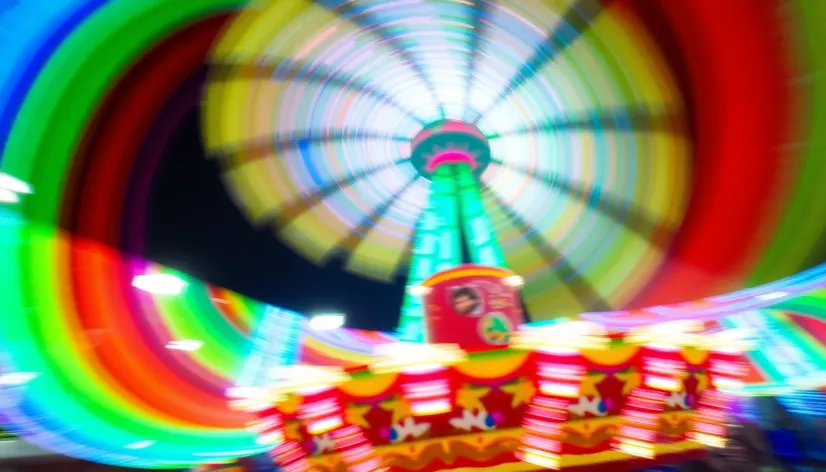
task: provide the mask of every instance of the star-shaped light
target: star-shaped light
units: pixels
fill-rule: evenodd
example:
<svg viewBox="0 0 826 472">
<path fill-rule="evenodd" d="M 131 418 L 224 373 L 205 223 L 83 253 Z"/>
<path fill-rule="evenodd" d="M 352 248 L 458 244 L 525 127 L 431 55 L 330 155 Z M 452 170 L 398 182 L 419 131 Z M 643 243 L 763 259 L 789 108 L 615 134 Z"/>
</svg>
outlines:
<svg viewBox="0 0 826 472">
<path fill-rule="evenodd" d="M 300 441 L 302 440 L 302 436 L 300 430 L 300 422 L 295 420 L 287 421 L 284 426 L 284 436 L 286 439 Z"/>
<path fill-rule="evenodd" d="M 666 405 L 674 409 L 688 409 L 687 400 L 687 393 L 684 391 L 673 391 L 665 400 Z"/>
<path fill-rule="evenodd" d="M 345 415 L 345 421 L 350 424 L 362 427 L 362 428 L 369 429 L 371 424 L 363 417 L 372 409 L 372 406 L 368 404 L 349 403 L 344 411 Z"/>
<path fill-rule="evenodd" d="M 511 395 L 512 394 L 511 407 L 515 408 L 523 404 L 528 404 L 537 391 L 532 381 L 525 377 L 521 377 L 513 382 L 502 386 L 501 390 Z"/>
<path fill-rule="evenodd" d="M 606 375 L 601 373 L 590 373 L 583 378 L 580 388 L 580 395 L 588 397 L 599 397 L 601 396 L 596 386 L 606 379 Z"/>
<path fill-rule="evenodd" d="M 588 412 L 595 416 L 605 416 L 605 411 L 600 409 L 601 400 L 596 397 L 590 399 L 584 395 L 579 398 L 577 403 L 569 405 L 568 409 L 571 414 L 580 417 L 584 417 Z"/>
<path fill-rule="evenodd" d="M 476 428 L 480 430 L 490 430 L 496 425 L 492 423 L 488 423 L 488 413 L 484 411 L 480 411 L 476 413 L 473 413 L 466 409 L 464 409 L 459 417 L 455 417 L 449 420 L 450 425 L 457 429 L 464 431 L 470 431 Z"/>
<path fill-rule="evenodd" d="M 698 394 L 703 391 L 707 389 L 709 385 L 709 381 L 707 373 L 701 373 L 699 372 L 694 374 L 697 381 L 696 390 Z"/>
<path fill-rule="evenodd" d="M 403 423 L 394 425 L 393 427 L 396 432 L 396 438 L 391 442 L 396 443 L 404 441 L 409 438 L 418 439 L 425 435 L 431 429 L 431 424 L 424 422 L 418 422 L 412 417 L 408 417 L 402 421 Z"/>
<path fill-rule="evenodd" d="M 387 400 L 382 401 L 380 404 L 381 408 L 392 413 L 391 425 L 395 425 L 399 424 L 406 418 L 412 417 L 412 412 L 409 403 L 400 396 L 399 395 L 395 395 Z"/>
<path fill-rule="evenodd" d="M 616 373 L 615 376 L 617 379 L 624 383 L 622 392 L 623 396 L 627 396 L 632 391 L 636 388 L 640 386 L 642 382 L 642 376 L 636 369 L 632 368 L 625 372 Z"/>
<path fill-rule="evenodd" d="M 330 437 L 329 433 L 326 433 L 313 437 L 312 440 L 315 446 L 315 454 L 325 454 L 331 452 L 335 449 L 336 444 L 334 439 Z"/>
<path fill-rule="evenodd" d="M 456 404 L 466 410 L 472 412 L 487 411 L 481 400 L 483 398 L 489 393 L 491 389 L 487 387 L 479 387 L 468 384 L 464 384 L 457 392 L 456 399 Z"/>
</svg>

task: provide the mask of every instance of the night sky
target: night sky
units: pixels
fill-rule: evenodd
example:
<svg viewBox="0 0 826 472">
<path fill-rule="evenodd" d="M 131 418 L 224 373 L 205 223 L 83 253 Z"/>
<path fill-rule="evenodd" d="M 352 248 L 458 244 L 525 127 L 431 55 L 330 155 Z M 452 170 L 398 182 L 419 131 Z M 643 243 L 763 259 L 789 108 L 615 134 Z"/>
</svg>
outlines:
<svg viewBox="0 0 826 472">
<path fill-rule="evenodd" d="M 327 267 L 319 267 L 294 253 L 280 241 L 270 227 L 254 228 L 244 217 L 223 186 L 218 166 L 206 158 L 201 141 L 198 111 L 194 109 L 178 131 L 166 154 L 156 176 L 149 207 L 146 258 L 188 273 L 195 277 L 275 305 L 309 314 L 314 312 L 333 311 L 346 313 L 351 327 L 385 331 L 395 330 L 405 285 L 401 278 L 394 284 L 386 284 L 355 276 L 341 269 L 341 261 L 332 261 Z"/>
</svg>

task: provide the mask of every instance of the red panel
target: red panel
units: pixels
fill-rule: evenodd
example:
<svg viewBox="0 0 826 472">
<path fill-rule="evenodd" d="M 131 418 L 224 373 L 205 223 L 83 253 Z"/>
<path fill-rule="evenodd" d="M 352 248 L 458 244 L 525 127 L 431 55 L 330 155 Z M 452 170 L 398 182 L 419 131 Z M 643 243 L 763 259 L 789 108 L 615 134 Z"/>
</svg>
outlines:
<svg viewBox="0 0 826 472">
<path fill-rule="evenodd" d="M 435 274 L 423 284 L 431 287 L 431 292 L 424 298 L 426 327 L 429 333 L 429 341 L 435 343 L 455 343 L 465 349 L 483 349 L 506 346 L 514 329 L 524 322 L 520 299 L 517 291 L 503 282 L 503 277 L 509 275 L 498 269 L 468 264 Z M 438 281 L 432 284 L 428 281 Z"/>
<path fill-rule="evenodd" d="M 729 291 L 742 285 L 755 258 L 762 249 L 779 207 L 773 203 L 783 199 L 788 173 L 798 171 L 784 157 L 782 147 L 791 133 L 781 124 L 788 123 L 792 108 L 790 70 L 786 60 L 784 36 L 776 2 L 745 0 L 693 0 L 689 1 L 652 0 L 643 2 L 625 1 L 622 7 L 636 9 L 672 61 L 689 102 L 695 137 L 695 181 L 691 203 L 682 228 L 675 241 L 668 261 L 657 278 L 632 305 L 636 307 L 676 302 Z"/>
</svg>

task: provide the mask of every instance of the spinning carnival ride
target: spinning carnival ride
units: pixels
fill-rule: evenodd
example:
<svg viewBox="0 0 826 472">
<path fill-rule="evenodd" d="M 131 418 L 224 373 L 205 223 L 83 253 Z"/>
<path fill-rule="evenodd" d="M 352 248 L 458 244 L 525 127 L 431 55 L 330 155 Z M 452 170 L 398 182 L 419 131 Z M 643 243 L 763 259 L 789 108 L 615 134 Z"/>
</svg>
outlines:
<svg viewBox="0 0 826 472">
<path fill-rule="evenodd" d="M 171 270 L 120 254 L 141 252 L 147 197 L 156 165 L 176 126 L 192 105 L 206 99 L 203 123 L 210 156 L 221 165 L 229 188 L 253 223 L 277 227 L 278 235 L 312 261 L 345 258 L 349 271 L 386 280 L 408 265 L 411 286 L 464 260 L 505 267 L 525 278 L 522 293 L 530 319 L 536 322 L 588 312 L 590 319 L 614 330 L 688 317 L 727 327 L 749 327 L 767 348 L 750 353 L 749 391 L 760 394 L 821 385 L 823 368 L 821 309 L 822 268 L 758 289 L 712 298 L 705 297 L 782 278 L 802 269 L 824 226 L 817 184 L 826 169 L 821 158 L 824 136 L 777 125 L 797 122 L 799 97 L 787 85 L 802 75 L 814 92 L 823 88 L 819 1 L 787 2 L 779 13 L 774 5 L 700 0 L 689 2 L 572 1 L 474 2 L 192 1 L 69 0 L 61 2 L 18 2 L 0 13 L 0 30 L 10 32 L 0 50 L 8 60 L 0 65 L 0 171 L 30 183 L 35 192 L 3 210 L 0 348 L 3 374 L 2 421 L 25 438 L 59 452 L 96 461 L 158 468 L 218 460 L 265 451 L 245 429 L 252 415 L 227 408 L 227 389 L 256 387 L 270 367 L 301 363 L 352 368 L 373 364 L 376 346 L 429 339 L 416 290 L 405 299 L 399 334 L 310 331 L 301 317 L 192 280 L 179 295 L 147 294 L 131 286 L 135 276 Z M 464 375 L 468 435 L 446 434 L 465 442 L 519 420 L 506 414 L 529 355 L 503 349 L 479 369 L 477 353 L 451 367 Z M 370 389 L 355 376 L 352 395 L 387 415 L 373 442 L 401 440 L 397 448 L 419 444 L 420 422 L 398 417 L 403 434 L 391 427 L 404 402 L 386 404 L 399 385 Z M 588 384 L 581 425 L 612 424 L 629 370 L 591 368 L 606 384 Z M 815 130 L 826 114 L 815 92 L 805 114 Z M 197 350 L 170 349 L 192 340 L 203 343 Z"/>
<path fill-rule="evenodd" d="M 534 320 L 628 304 L 653 275 L 685 214 L 691 175 L 684 109 L 673 78 L 659 67 L 664 60 L 645 34 L 624 34 L 640 27 L 620 9 L 613 15 L 607 3 L 584 1 L 569 5 L 540 2 L 510 5 L 451 2 L 393 2 L 371 6 L 345 3 L 291 10 L 280 4 L 242 14 L 216 49 L 203 124 L 210 154 L 222 163 L 229 188 L 254 224 L 276 226 L 279 236 L 308 258 L 321 264 L 334 257 L 345 257 L 348 271 L 387 280 L 409 264 L 408 281 L 412 286 L 438 270 L 461 264 L 464 244 L 473 263 L 508 267 L 525 278 L 524 299 Z M 405 299 L 400 329 L 409 341 L 422 340 L 421 309 L 413 297 Z M 611 40 L 613 57 L 608 61 L 600 51 Z M 297 33 L 297 29 L 313 32 L 311 41 Z"/>
</svg>

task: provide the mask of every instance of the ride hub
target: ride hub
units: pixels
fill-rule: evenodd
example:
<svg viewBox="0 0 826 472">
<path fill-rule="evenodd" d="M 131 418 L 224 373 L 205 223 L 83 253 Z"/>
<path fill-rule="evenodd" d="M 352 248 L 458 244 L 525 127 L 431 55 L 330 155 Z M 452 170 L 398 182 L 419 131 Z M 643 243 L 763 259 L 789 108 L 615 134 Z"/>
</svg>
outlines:
<svg viewBox="0 0 826 472">
<path fill-rule="evenodd" d="M 412 148 L 411 162 L 422 175 L 429 178 L 437 168 L 443 165 L 468 164 L 476 176 L 480 175 L 491 161 L 491 153 L 488 141 L 484 134 L 475 126 L 462 121 L 449 119 L 439 121 L 428 125 L 413 139 Z"/>
</svg>

